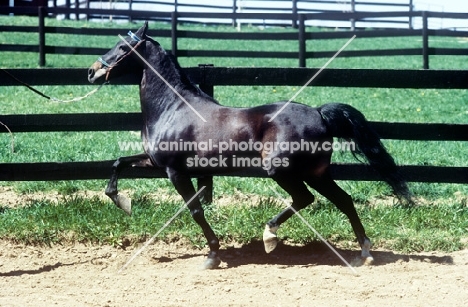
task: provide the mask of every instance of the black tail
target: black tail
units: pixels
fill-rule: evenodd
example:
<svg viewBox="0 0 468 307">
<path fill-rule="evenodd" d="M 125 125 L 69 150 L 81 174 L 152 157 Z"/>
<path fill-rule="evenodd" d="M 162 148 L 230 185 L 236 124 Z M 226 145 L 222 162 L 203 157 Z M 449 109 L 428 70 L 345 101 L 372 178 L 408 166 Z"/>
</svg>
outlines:
<svg viewBox="0 0 468 307">
<path fill-rule="evenodd" d="M 356 109 L 346 104 L 335 103 L 331 103 L 320 106 L 319 111 L 327 126 L 331 130 L 332 136 L 347 139 L 353 139 L 357 147 L 357 153 L 365 157 L 369 163 L 383 178 L 393 189 L 394 193 L 398 196 L 403 198 L 407 201 L 411 203 L 411 194 L 406 183 L 401 176 L 398 168 L 394 161 L 381 142 L 379 137 L 369 125 L 363 114 Z"/>
</svg>

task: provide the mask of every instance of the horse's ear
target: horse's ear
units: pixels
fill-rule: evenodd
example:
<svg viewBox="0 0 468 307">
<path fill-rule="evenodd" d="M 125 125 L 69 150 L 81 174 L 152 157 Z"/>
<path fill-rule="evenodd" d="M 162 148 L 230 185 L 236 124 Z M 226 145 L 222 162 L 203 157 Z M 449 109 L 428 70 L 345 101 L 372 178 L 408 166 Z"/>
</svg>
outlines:
<svg viewBox="0 0 468 307">
<path fill-rule="evenodd" d="M 144 25 L 135 33 L 137 36 L 143 39 L 146 35 L 146 34 L 148 27 L 148 21 L 145 21 Z"/>
</svg>

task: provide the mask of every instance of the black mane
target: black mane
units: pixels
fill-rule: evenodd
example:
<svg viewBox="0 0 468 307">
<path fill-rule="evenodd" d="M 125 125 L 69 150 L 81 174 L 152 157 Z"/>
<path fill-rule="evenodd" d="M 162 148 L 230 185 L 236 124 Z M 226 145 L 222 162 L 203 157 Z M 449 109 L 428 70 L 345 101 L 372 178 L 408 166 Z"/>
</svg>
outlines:
<svg viewBox="0 0 468 307">
<path fill-rule="evenodd" d="M 150 37 L 151 36 L 146 35 L 147 40 L 153 43 L 159 50 L 159 54 L 162 55 L 162 59 L 168 59 L 170 64 L 173 68 L 173 71 L 177 74 L 176 78 L 183 84 L 185 89 L 188 90 L 196 95 L 199 95 L 209 99 L 218 104 L 220 103 L 213 98 L 202 91 L 188 76 L 180 65 L 176 57 L 172 53 L 165 50 L 157 41 Z"/>
</svg>

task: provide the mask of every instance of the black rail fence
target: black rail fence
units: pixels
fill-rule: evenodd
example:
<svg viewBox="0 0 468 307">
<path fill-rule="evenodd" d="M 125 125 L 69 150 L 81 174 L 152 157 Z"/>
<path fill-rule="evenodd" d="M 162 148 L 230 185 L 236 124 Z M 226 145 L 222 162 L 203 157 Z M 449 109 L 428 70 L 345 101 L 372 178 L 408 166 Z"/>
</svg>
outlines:
<svg viewBox="0 0 468 307">
<path fill-rule="evenodd" d="M 38 32 L 38 42 L 33 44 L 0 44 L 0 51 L 35 52 L 39 53 L 39 66 L 45 66 L 47 54 L 95 55 L 105 53 L 107 49 L 90 46 L 55 46 L 53 40 L 46 42 L 46 34 L 64 34 L 102 36 L 117 36 L 122 30 L 102 28 L 87 28 L 57 27 L 45 26 L 45 19 L 48 15 L 74 13 L 90 15 L 97 15 L 116 14 L 137 19 L 153 20 L 163 18 L 171 22 L 171 29 L 150 30 L 150 35 L 156 37 L 171 38 L 171 51 L 177 57 L 198 57 L 281 58 L 298 59 L 298 67 L 306 67 L 307 59 L 318 58 L 328 58 L 334 55 L 337 50 L 325 51 L 307 50 L 307 41 L 350 38 L 355 35 L 359 38 L 392 37 L 414 36 L 421 37 L 421 47 L 400 49 L 368 50 L 346 50 L 340 53 L 340 57 L 404 56 L 421 56 L 423 69 L 429 69 L 429 56 L 442 55 L 467 56 L 468 48 L 438 48 L 429 46 L 429 36 L 468 37 L 468 31 L 455 31 L 443 29 L 438 30 L 428 29 L 428 18 L 439 18 L 468 19 L 468 13 L 445 13 L 421 11 L 399 12 L 363 12 L 291 14 L 277 13 L 199 13 L 175 12 L 158 12 L 127 10 L 120 10 L 53 8 L 40 7 L 37 11 L 39 16 L 38 21 L 38 26 L 6 26 L 0 25 L 0 31 L 17 32 Z M 272 33 L 232 32 L 228 33 L 195 31 L 178 29 L 178 24 L 185 18 L 230 18 L 255 19 L 270 18 L 284 20 L 298 20 L 298 30 L 294 32 Z M 323 32 L 307 31 L 306 20 L 358 20 L 390 17 L 422 17 L 423 25 L 422 29 L 390 29 Z M 286 40 L 297 42 L 298 47 L 297 51 L 226 50 L 200 50 L 180 49 L 178 45 L 179 39 L 193 39 L 244 40 L 259 41 Z M 2 13 L 25 13 L 35 11 L 31 8 L 15 8 L 1 7 Z"/>
<path fill-rule="evenodd" d="M 347 87 L 423 88 L 452 89 L 468 89 L 468 71 L 410 70 L 327 69 L 314 80 L 314 86 Z M 7 126 L 13 134 L 27 132 L 78 131 L 126 131 L 141 130 L 142 122 L 140 113 L 100 113 L 95 114 L 38 114 L 0 115 L 0 122 Z M 214 86 L 287 85 L 301 85 L 319 70 L 304 68 L 235 68 L 203 66 L 188 68 L 187 72 L 190 78 L 207 92 L 213 94 Z M 0 163 L 0 181 L 66 180 L 95 179 L 105 179 L 110 177 L 112 161 L 67 162 L 19 163 Z M 468 141 L 468 124 L 411 123 L 372 122 L 371 124 L 383 139 L 430 141 Z M 21 80 L 32 85 L 81 85 L 88 84 L 86 79 L 87 69 L 10 69 L 9 73 Z M 425 182 L 468 183 L 468 166 L 401 165 L 401 171 L 408 181 Z M 338 180 L 354 180 L 375 181 L 380 180 L 379 176 L 365 164 L 332 164 L 332 176 Z M 131 168 L 122 173 L 122 178 L 166 178 L 164 170 Z M 266 173 L 259 169 L 247 168 L 221 176 L 265 177 Z M 0 86 L 19 86 L 18 82 L 0 70 Z M 135 78 L 127 77 L 116 80 L 113 84 L 138 84 Z M 7 133 L 7 129 L 0 129 L 0 132 Z"/>
<path fill-rule="evenodd" d="M 248 2 L 235 0 L 200 3 L 188 0 L 183 1 L 177 0 L 122 0 L 105 3 L 99 0 L 61 0 L 63 1 L 53 0 L 52 7 L 79 8 L 102 8 L 107 5 L 117 9 L 139 10 L 146 9 L 153 11 L 190 11 L 192 12 L 201 10 L 213 12 L 235 13 L 254 13 L 265 12 L 288 13 L 293 14 L 292 26 L 297 28 L 297 14 L 304 13 L 333 12 L 345 12 L 368 11 L 377 8 L 381 11 L 389 10 L 412 11 L 414 7 L 413 0 L 404 0 L 389 2 L 369 2 L 354 0 L 335 1 L 331 0 L 257 0 Z M 413 24 L 411 15 L 407 20 L 403 19 L 373 19 L 371 23 L 394 24 L 407 25 L 408 28 L 412 28 Z M 195 18 L 186 18 L 185 22 L 219 23 L 224 24 L 231 23 L 233 26 L 238 24 L 236 18 L 229 19 L 207 20 L 200 21 Z M 90 19 L 96 18 L 123 19 L 133 21 L 133 16 L 105 15 L 86 15 L 85 18 Z M 251 22 L 251 24 L 261 24 L 274 25 L 276 21 L 269 19 L 264 19 L 258 22 Z M 47 2 L 44 0 L 32 0 L 28 6 L 48 6 L 39 3 Z M 363 22 L 369 22 L 365 19 L 361 20 L 350 19 L 350 27 L 353 31 L 356 26 L 356 21 Z M 68 13 L 64 15 L 65 19 L 71 19 L 72 14 Z M 79 19 L 84 15 L 74 14 L 74 19 Z M 284 25 L 284 22 L 279 25 Z"/>
<path fill-rule="evenodd" d="M 356 12 L 356 6 L 365 12 L 370 7 L 378 7 L 383 10 L 393 10 L 397 9 L 404 11 L 413 12 L 413 0 L 402 1 L 398 2 L 368 2 L 352 0 L 339 1 L 323 0 L 271 0 L 263 1 L 259 0 L 246 3 L 236 0 L 203 4 L 198 4 L 191 1 L 165 0 L 167 1 L 143 0 L 123 0 L 119 2 L 119 8 L 126 8 L 131 11 L 142 7 L 143 6 L 149 8 L 156 5 L 162 11 L 194 11 L 198 9 L 209 10 L 215 10 L 218 12 L 230 13 L 234 14 L 241 13 L 250 13 L 271 12 L 292 14 L 292 26 L 297 28 L 298 14 L 317 13 L 329 12 L 333 13 L 348 12 Z M 413 24 L 411 15 L 407 20 L 397 19 L 376 19 L 368 20 L 364 19 L 358 20 L 354 19 L 350 19 L 350 27 L 353 31 L 356 27 L 356 21 L 391 24 L 404 24 L 411 28 Z M 85 8 L 92 8 L 98 5 L 102 5 L 100 1 L 94 0 L 81 1 L 75 0 L 75 9 L 85 2 Z M 249 21 L 252 24 L 274 25 L 275 21 L 271 19 L 265 19 L 258 21 Z M 238 24 L 239 18 L 234 17 L 231 19 L 226 19 L 220 18 L 223 24 L 230 22 L 234 26 Z M 202 22 L 206 24 L 207 20 L 199 21 L 195 18 L 186 18 L 184 22 Z M 87 18 L 102 18 L 102 15 L 92 16 L 88 14 Z M 65 7 L 71 7 L 71 0 L 65 0 L 69 3 Z M 80 18 L 76 14 L 74 18 Z M 208 23 L 216 23 L 214 20 Z M 128 20 L 133 20 L 130 16 Z M 278 25 L 283 25 L 286 23 L 281 23 Z"/>
</svg>

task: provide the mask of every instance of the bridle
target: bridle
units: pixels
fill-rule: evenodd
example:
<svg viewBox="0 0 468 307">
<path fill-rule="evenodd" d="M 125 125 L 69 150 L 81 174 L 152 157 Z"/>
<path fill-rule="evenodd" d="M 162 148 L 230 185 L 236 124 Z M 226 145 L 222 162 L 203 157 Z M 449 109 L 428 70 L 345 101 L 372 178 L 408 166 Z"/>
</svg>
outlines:
<svg viewBox="0 0 468 307">
<path fill-rule="evenodd" d="M 111 65 L 105 61 L 102 57 L 99 57 L 98 60 L 102 65 L 108 68 L 107 73 L 106 71 L 106 76 L 105 80 L 108 81 L 111 70 L 115 67 L 118 66 L 119 62 L 120 62 L 132 54 L 139 46 L 140 45 L 146 41 L 147 40 L 142 39 L 133 33 L 134 32 L 129 31 L 127 34 L 132 38 L 132 40 L 138 42 L 135 46 L 131 48 L 130 52 L 129 52 L 123 56 L 117 61 L 112 65 Z"/>
</svg>

